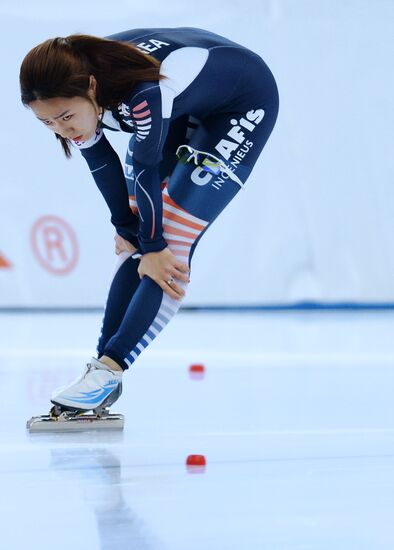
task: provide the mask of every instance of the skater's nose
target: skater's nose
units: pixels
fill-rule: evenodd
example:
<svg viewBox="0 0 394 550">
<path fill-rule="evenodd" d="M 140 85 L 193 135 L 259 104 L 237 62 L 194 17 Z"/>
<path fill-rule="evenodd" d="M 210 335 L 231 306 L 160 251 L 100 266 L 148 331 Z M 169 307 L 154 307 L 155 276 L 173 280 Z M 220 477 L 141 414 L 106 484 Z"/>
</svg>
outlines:
<svg viewBox="0 0 394 550">
<path fill-rule="evenodd" d="M 52 132 L 58 134 L 64 138 L 72 138 L 75 134 L 72 122 L 67 120 L 67 121 L 60 119 L 45 119 L 45 124 Z M 44 119 L 39 119 L 43 121 Z"/>
<path fill-rule="evenodd" d="M 60 134 L 63 138 L 67 139 L 71 139 L 74 135 L 75 133 L 73 128 L 70 122 L 68 122 L 60 120 L 56 120 L 52 126 L 52 130 L 56 133 Z"/>
</svg>

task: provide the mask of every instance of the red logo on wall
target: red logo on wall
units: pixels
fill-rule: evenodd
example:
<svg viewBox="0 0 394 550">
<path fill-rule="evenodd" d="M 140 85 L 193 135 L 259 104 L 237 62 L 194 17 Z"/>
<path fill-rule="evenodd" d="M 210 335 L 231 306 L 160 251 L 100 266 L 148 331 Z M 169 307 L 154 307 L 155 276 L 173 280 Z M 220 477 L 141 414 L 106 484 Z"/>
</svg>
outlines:
<svg viewBox="0 0 394 550">
<path fill-rule="evenodd" d="M 11 267 L 11 265 L 9 261 L 0 253 L 0 269 L 12 268 Z"/>
<path fill-rule="evenodd" d="M 56 216 L 43 216 L 36 221 L 32 228 L 31 235 L 31 242 L 34 253 L 38 261 L 43 268 L 52 273 L 58 275 L 64 275 L 70 273 L 76 266 L 79 256 L 78 245 L 75 233 L 70 225 L 62 219 Z"/>
</svg>

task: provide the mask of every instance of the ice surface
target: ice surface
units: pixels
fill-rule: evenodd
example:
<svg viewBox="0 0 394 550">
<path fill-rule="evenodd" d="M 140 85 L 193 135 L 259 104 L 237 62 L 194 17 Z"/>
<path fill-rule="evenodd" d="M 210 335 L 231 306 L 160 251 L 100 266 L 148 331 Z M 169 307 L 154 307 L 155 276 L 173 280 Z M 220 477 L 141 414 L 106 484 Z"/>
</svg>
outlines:
<svg viewBox="0 0 394 550">
<path fill-rule="evenodd" d="M 124 433 L 28 434 L 24 426 L 28 417 L 48 412 L 50 391 L 77 376 L 94 351 L 95 339 L 101 323 L 100 315 L 0 315 L 0 377 L 2 390 L 0 436 L 0 467 L 2 548 L 112 550 L 118 549 L 219 550 L 305 550 L 373 550 L 394 548 L 394 533 L 390 526 L 394 509 L 394 412 L 393 399 L 394 367 L 393 312 L 280 312 L 272 313 L 179 313 L 124 378 L 124 393 L 112 410 L 126 414 Z M 204 454 L 207 468 L 190 472 L 185 463 L 189 454 Z M 205 376 L 198 380 L 189 377 L 188 366 L 195 361 L 206 366 Z"/>
</svg>

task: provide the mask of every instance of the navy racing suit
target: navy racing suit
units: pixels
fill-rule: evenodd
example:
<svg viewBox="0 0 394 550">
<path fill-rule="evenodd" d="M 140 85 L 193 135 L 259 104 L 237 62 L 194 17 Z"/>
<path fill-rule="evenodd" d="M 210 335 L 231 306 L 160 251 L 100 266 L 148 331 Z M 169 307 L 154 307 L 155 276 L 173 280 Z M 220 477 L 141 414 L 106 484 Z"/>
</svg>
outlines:
<svg viewBox="0 0 394 550">
<path fill-rule="evenodd" d="M 131 43 L 160 62 L 160 74 L 167 78 L 137 84 L 116 110 L 104 110 L 102 121 L 94 136 L 86 142 L 76 144 L 87 162 L 94 179 L 111 212 L 111 220 L 117 232 L 144 253 L 161 251 L 168 246 L 178 259 L 189 265 L 196 245 L 209 226 L 241 188 L 227 173 L 216 175 L 205 171 L 192 163 L 181 164 L 175 154 L 178 146 L 184 144 L 216 156 L 245 184 L 275 125 L 279 103 L 277 86 L 273 75 L 261 57 L 252 51 L 226 38 L 205 30 L 185 28 L 168 28 L 133 29 L 106 37 Z M 140 280 L 137 272 L 138 260 L 123 252 L 119 257 L 106 305 L 102 330 L 97 349 L 99 355 L 109 356 L 126 370 L 164 327 L 180 307 L 180 301 L 170 298 L 149 276 Z M 130 133 L 124 166 L 105 135 L 106 130 Z"/>
</svg>

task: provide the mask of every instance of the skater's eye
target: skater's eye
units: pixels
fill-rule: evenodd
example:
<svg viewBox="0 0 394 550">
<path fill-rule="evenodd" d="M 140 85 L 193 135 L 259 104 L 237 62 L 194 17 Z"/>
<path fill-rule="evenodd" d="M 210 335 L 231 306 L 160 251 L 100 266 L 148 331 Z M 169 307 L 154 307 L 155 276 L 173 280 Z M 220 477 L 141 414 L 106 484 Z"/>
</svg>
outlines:
<svg viewBox="0 0 394 550">
<path fill-rule="evenodd" d="M 59 115 L 60 116 L 55 117 L 55 120 L 62 118 L 62 120 L 66 122 L 70 120 L 72 118 L 73 114 L 68 114 L 67 115 L 68 111 L 66 111 Z M 41 117 L 37 117 L 38 119 L 48 126 L 52 124 L 53 123 L 49 120 L 40 118 Z"/>
<path fill-rule="evenodd" d="M 67 115 L 63 117 L 62 120 L 67 122 L 68 121 L 70 120 L 73 115 Z M 45 120 L 43 121 L 45 125 L 50 125 L 51 123 L 51 121 L 47 120 Z"/>
</svg>

